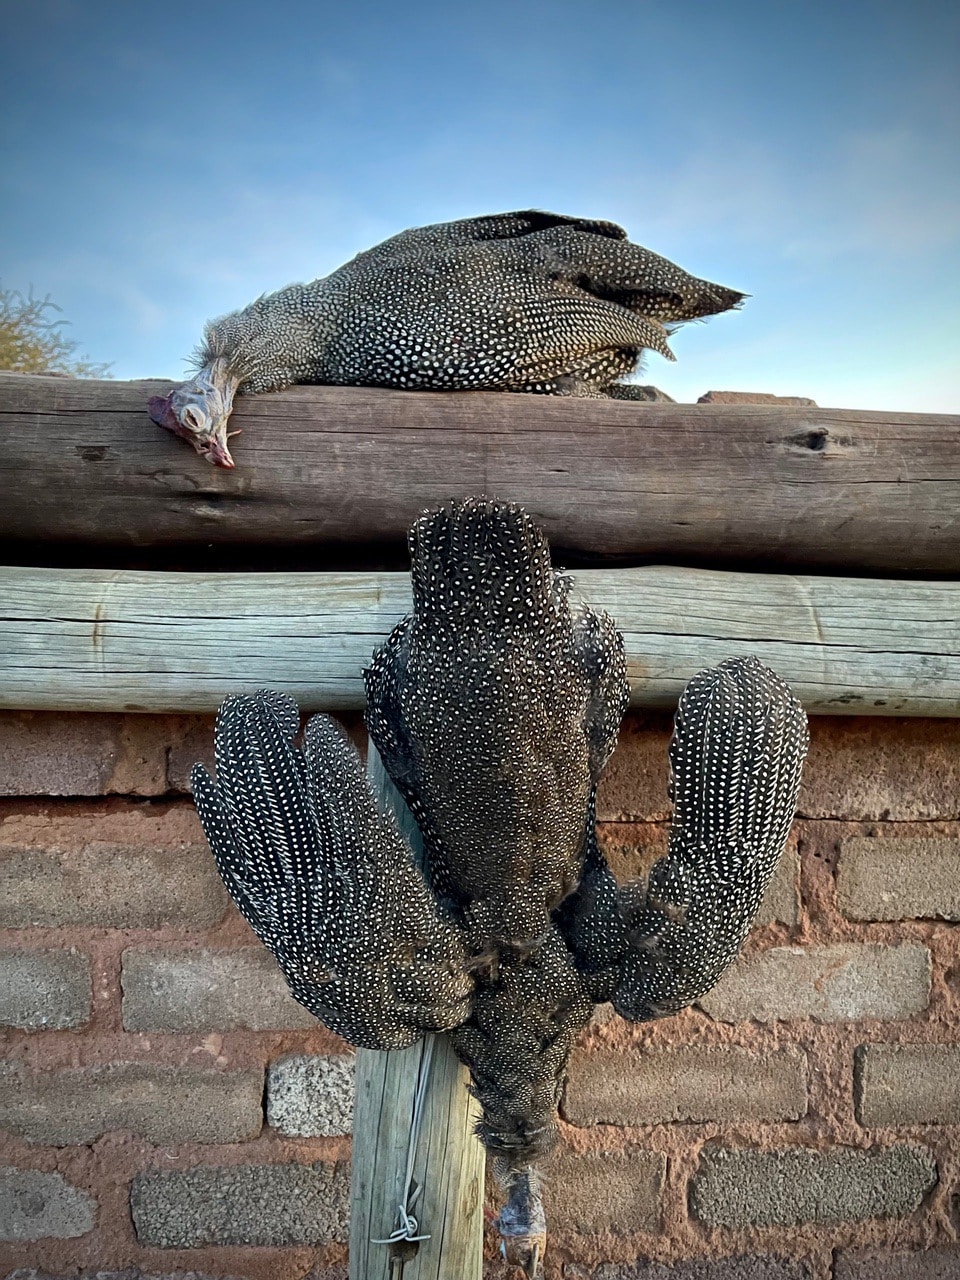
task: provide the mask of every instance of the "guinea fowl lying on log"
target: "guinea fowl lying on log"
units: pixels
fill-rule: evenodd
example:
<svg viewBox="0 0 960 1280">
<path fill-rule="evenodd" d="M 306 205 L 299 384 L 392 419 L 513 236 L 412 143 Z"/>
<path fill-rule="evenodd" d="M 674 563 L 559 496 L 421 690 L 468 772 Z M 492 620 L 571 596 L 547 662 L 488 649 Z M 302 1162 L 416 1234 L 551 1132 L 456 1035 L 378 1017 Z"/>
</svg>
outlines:
<svg viewBox="0 0 960 1280">
<path fill-rule="evenodd" d="M 231 467 L 228 422 L 237 394 L 266 392 L 299 383 L 446 391 L 488 390 L 602 398 L 650 399 L 656 392 L 619 381 L 638 369 L 645 349 L 673 359 L 666 339 L 676 324 L 736 308 L 746 295 L 692 276 L 669 261 L 628 241 L 624 229 L 612 223 L 533 211 L 517 211 L 408 230 L 363 253 L 323 279 L 284 288 L 209 324 L 197 356 L 198 374 L 165 397 L 152 397 L 149 408 L 154 421 L 190 441 L 199 453 L 218 466 Z"/>
<path fill-rule="evenodd" d="M 498 1220 L 507 1257 L 534 1275 L 545 1243 L 538 1165 L 555 1141 L 555 1113 L 573 1041 L 597 1000 L 611 999 L 624 1016 L 643 1020 L 675 1011 L 709 991 L 743 939 L 783 848 L 792 818 L 806 743 L 806 718 L 787 686 L 754 658 L 732 659 L 693 678 L 681 698 L 670 752 L 675 810 L 668 855 L 652 869 L 647 884 L 617 888 L 598 851 L 593 826 L 593 796 L 626 703 L 622 647 L 610 619 L 570 603 L 567 582 L 553 571 L 544 537 L 518 508 L 469 500 L 423 518 L 411 530 L 415 608 L 376 656 L 368 674 L 369 732 L 423 832 L 428 867 L 423 878 L 388 818 L 378 815 L 352 749 L 323 716 L 309 721 L 305 753 L 293 746 L 298 720 L 293 702 L 273 693 L 226 701 L 217 721 L 217 784 L 198 766 L 194 782 L 200 816 L 227 887 L 283 968 L 295 997 L 353 1042 L 380 1048 L 409 1043 L 421 1030 L 449 1029 L 456 1051 L 470 1069 L 482 1110 L 479 1131 L 508 1197 Z"/>
</svg>

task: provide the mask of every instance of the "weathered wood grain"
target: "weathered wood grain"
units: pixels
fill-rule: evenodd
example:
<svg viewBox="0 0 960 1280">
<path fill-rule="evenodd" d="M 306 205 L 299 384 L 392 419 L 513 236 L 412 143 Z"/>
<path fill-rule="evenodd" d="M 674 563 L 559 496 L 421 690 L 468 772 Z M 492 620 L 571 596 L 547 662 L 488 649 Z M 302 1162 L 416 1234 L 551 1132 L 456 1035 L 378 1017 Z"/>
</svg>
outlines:
<svg viewBox="0 0 960 1280">
<path fill-rule="evenodd" d="M 9 568 L 0 570 L 0 707 L 113 711 L 210 711 L 229 693 L 265 685 L 290 692 L 305 709 L 359 708 L 363 703 L 362 672 L 373 651 L 411 606 L 406 574 L 183 574 L 122 571 Z M 735 654 L 754 653 L 786 677 L 810 712 L 932 716 L 960 716 L 960 584 L 751 574 L 657 567 L 577 572 L 572 576 L 581 598 L 612 613 L 625 637 L 633 704 L 652 707 L 674 706 L 682 686 L 697 670 Z"/>
<path fill-rule="evenodd" d="M 346 546 L 402 544 L 411 520 L 422 509 L 454 496 L 482 493 L 522 503 L 545 528 L 554 546 L 579 557 L 708 565 L 803 566 L 935 575 L 960 573 L 960 417 L 775 406 L 638 404 L 485 393 L 432 394 L 331 387 L 305 387 L 239 400 L 233 422 L 245 432 L 236 443 L 236 471 L 216 470 L 147 417 L 148 396 L 169 388 L 166 382 L 111 382 L 0 375 L 0 540 L 108 548 L 227 546 L 316 547 L 320 568 Z"/>
<path fill-rule="evenodd" d="M 391 1265 L 392 1252 L 404 1251 L 403 1280 L 481 1280 L 485 1154 L 474 1132 L 480 1108 L 468 1092 L 469 1074 L 456 1057 L 446 1036 L 430 1035 L 404 1051 L 380 1052 L 358 1049 L 351 1179 L 350 1280 L 394 1280 L 399 1273 Z M 426 1084 L 420 1133 L 415 1149 L 413 1176 L 421 1191 L 413 1209 L 421 1231 L 431 1237 L 417 1246 L 384 1246 L 373 1241 L 389 1237 L 397 1225 L 398 1205 L 404 1181 L 417 1084 L 426 1069 Z M 396 812 L 402 829 L 418 856 L 423 854 L 421 836 L 401 796 L 386 774 L 375 748 L 369 746 L 368 775 L 381 803 Z"/>
</svg>

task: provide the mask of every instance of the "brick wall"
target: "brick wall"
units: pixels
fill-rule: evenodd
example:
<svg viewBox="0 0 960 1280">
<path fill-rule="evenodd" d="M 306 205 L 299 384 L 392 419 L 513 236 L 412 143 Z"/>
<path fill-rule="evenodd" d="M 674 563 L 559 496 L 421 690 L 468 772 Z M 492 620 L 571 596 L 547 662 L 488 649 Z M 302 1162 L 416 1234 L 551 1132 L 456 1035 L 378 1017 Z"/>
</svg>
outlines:
<svg viewBox="0 0 960 1280">
<path fill-rule="evenodd" d="M 960 949 L 960 729 L 960 722 L 817 719 L 794 838 L 742 958 L 697 1010 L 637 1028 L 602 1010 L 580 1041 L 563 1104 L 563 1144 L 550 1181 L 550 1280 L 923 1280 L 960 1276 Z M 190 763 L 209 751 L 210 722 L 199 717 L 0 715 L 0 1016 L 4 1049 L 0 1080 L 0 1277 L 236 1277 L 242 1280 L 332 1280 L 345 1274 L 352 1078 L 350 1052 L 290 999 L 274 965 L 220 888 L 185 788 Z M 667 717 L 634 717 L 628 724 L 599 803 L 603 842 L 619 873 L 636 875 L 665 848 Z"/>
</svg>

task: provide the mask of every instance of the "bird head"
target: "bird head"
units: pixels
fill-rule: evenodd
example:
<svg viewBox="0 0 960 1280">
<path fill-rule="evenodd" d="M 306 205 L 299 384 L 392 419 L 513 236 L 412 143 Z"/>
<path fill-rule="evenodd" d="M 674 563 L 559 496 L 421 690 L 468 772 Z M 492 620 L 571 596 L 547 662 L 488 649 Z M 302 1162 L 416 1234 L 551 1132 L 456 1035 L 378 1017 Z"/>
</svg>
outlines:
<svg viewBox="0 0 960 1280">
<path fill-rule="evenodd" d="M 195 377 L 175 388 L 169 395 L 150 397 L 148 411 L 154 422 L 189 441 L 200 455 L 216 466 L 231 469 L 235 466 L 227 441 L 240 430 L 228 431 L 227 426 L 240 380 L 229 373 L 223 360 L 217 360 L 201 369 Z"/>
</svg>

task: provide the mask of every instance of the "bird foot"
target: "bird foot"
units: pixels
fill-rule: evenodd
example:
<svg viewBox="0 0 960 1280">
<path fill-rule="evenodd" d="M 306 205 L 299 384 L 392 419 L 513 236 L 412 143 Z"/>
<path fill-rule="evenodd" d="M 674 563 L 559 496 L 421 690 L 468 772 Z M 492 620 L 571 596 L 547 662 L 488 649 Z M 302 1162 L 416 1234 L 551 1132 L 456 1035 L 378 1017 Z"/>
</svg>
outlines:
<svg viewBox="0 0 960 1280">
<path fill-rule="evenodd" d="M 540 1280 L 543 1274 L 541 1263 L 546 1249 L 546 1233 L 541 1233 L 536 1235 L 504 1236 L 501 1243 L 501 1252 L 508 1265 L 520 1268 L 527 1280 Z"/>
<path fill-rule="evenodd" d="M 496 1222 L 501 1236 L 501 1254 L 509 1264 L 521 1268 L 528 1280 L 538 1280 L 542 1275 L 542 1262 L 546 1249 L 546 1222 L 540 1190 L 541 1179 L 538 1171 L 531 1166 L 521 1170 L 512 1170 L 508 1176 L 510 1188 L 509 1197 Z"/>
</svg>

